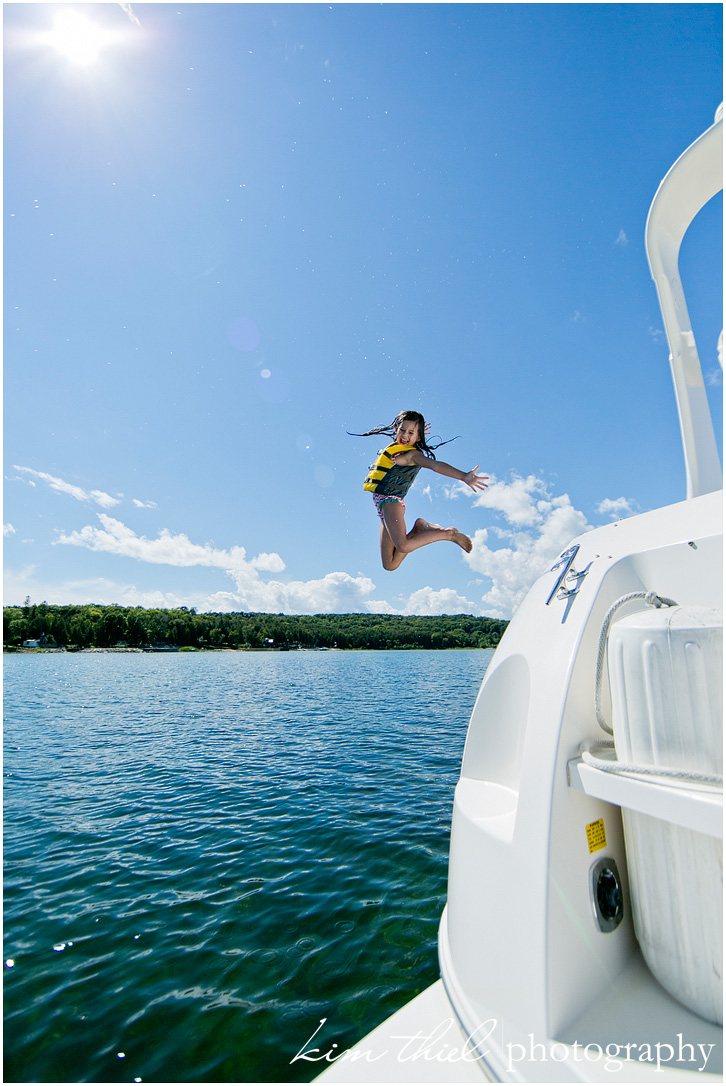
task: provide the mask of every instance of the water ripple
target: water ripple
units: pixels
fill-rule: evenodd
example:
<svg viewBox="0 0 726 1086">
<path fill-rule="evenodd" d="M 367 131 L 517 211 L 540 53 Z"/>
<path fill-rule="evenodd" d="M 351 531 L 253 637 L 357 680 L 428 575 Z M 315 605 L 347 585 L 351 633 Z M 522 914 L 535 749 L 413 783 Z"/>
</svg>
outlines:
<svg viewBox="0 0 726 1086">
<path fill-rule="evenodd" d="M 445 887 L 450 812 L 468 716 L 491 653 L 481 652 L 340 653 L 30 656 L 5 658 L 5 1036 L 6 1082 L 301 1081 L 311 1074 L 306 1064 L 289 1062 L 323 1016 L 343 1048 L 422 989 L 437 976 L 436 935 Z"/>
</svg>

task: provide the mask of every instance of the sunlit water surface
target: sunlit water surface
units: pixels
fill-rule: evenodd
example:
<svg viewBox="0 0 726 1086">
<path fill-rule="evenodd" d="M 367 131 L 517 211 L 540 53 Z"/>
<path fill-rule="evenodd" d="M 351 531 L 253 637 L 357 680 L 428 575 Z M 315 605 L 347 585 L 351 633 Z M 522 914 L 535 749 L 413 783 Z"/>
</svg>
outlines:
<svg viewBox="0 0 726 1086">
<path fill-rule="evenodd" d="M 27 655 L 5 656 L 5 1081 L 22 1082 L 278 1082 L 310 1080 L 323 1066 L 293 1059 L 324 1017 L 325 1044 L 350 1045 L 437 978 L 436 936 L 445 893 L 450 815 L 468 718 L 491 652 L 477 651 Z"/>
</svg>

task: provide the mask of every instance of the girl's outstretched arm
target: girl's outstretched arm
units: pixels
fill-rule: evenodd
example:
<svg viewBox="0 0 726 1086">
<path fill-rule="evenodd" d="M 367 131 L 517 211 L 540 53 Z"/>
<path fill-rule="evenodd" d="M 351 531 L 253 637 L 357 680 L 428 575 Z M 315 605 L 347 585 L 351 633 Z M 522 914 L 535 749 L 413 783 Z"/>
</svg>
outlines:
<svg viewBox="0 0 726 1086">
<path fill-rule="evenodd" d="M 405 466 L 415 465 L 419 467 L 425 468 L 466 483 L 474 491 L 481 490 L 488 488 L 488 475 L 477 476 L 478 465 L 467 473 L 445 462 L 432 459 L 426 456 L 418 449 L 397 453 L 393 453 L 391 457 L 398 465 Z"/>
<path fill-rule="evenodd" d="M 422 456 L 419 466 L 428 468 L 440 474 L 456 479 L 465 483 L 474 491 L 485 490 L 488 486 L 488 475 L 477 475 L 479 464 L 468 472 L 464 472 L 443 461 L 432 460 Z"/>
</svg>

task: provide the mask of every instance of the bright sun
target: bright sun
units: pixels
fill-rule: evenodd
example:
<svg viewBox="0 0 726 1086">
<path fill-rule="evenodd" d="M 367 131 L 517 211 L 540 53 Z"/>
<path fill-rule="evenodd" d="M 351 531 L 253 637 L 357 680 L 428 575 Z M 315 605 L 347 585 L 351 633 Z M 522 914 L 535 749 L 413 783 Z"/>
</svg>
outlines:
<svg viewBox="0 0 726 1086">
<path fill-rule="evenodd" d="M 98 58 L 101 49 L 109 39 L 109 35 L 81 14 L 74 11 L 64 11 L 56 17 L 53 30 L 48 36 L 48 42 L 73 63 L 84 66 L 94 63 Z"/>
</svg>

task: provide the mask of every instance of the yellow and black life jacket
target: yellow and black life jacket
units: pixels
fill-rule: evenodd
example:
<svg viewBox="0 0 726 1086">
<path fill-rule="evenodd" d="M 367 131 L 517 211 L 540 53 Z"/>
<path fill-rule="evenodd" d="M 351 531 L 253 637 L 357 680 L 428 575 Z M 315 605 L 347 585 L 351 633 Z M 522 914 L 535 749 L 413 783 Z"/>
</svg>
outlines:
<svg viewBox="0 0 726 1086">
<path fill-rule="evenodd" d="M 379 453 L 377 459 L 371 467 L 364 483 L 364 490 L 381 495 L 400 497 L 404 497 L 420 470 L 419 466 L 399 466 L 390 457 L 394 454 L 414 450 L 416 445 L 402 445 L 393 443 Z"/>
</svg>

